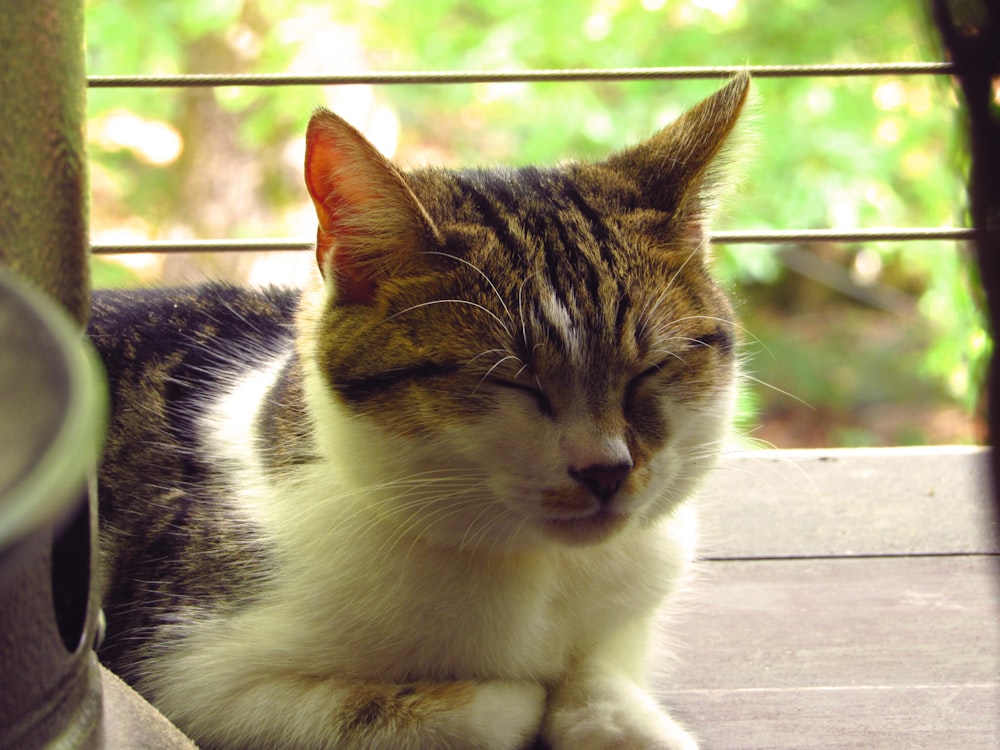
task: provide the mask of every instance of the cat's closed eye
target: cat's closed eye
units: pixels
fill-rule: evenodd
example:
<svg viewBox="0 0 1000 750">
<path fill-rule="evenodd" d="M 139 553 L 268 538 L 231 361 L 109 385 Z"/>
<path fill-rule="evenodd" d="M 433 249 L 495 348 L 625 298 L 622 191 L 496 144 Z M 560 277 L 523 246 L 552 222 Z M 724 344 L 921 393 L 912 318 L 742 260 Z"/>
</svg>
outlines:
<svg viewBox="0 0 1000 750">
<path fill-rule="evenodd" d="M 549 417 L 554 416 L 555 411 L 551 402 L 548 397 L 537 383 L 533 383 L 526 381 L 517 382 L 498 378 L 491 378 L 488 382 L 499 388 L 520 392 L 532 398 L 539 412 L 544 415 Z"/>
<path fill-rule="evenodd" d="M 632 379 L 630 383 L 630 388 L 640 385 L 648 379 L 663 375 L 671 367 L 671 360 L 665 360 L 654 365 L 641 372 Z"/>
<path fill-rule="evenodd" d="M 680 383 L 690 376 L 692 370 L 699 369 L 700 355 L 716 348 L 711 342 L 711 337 L 701 337 L 684 340 L 683 344 L 661 360 L 643 370 L 631 379 L 626 389 L 625 401 L 626 411 L 635 406 L 637 398 L 645 394 L 661 393 L 669 387 Z"/>
<path fill-rule="evenodd" d="M 660 375 L 668 378 L 681 375 L 688 369 L 694 365 L 698 356 L 708 352 L 712 352 L 722 357 L 729 356 L 733 347 L 733 341 L 731 336 L 723 331 L 715 331 L 702 334 L 687 336 L 677 336 L 672 338 L 672 343 L 678 346 L 670 351 L 670 355 L 640 373 L 633 381 L 648 377 Z"/>
<path fill-rule="evenodd" d="M 733 347 L 733 338 L 727 331 L 719 330 L 692 338 L 690 342 L 694 347 L 712 349 L 722 355 L 730 353 Z"/>
<path fill-rule="evenodd" d="M 655 384 L 658 380 L 669 381 L 669 374 L 675 364 L 680 364 L 673 358 L 660 362 L 644 370 L 630 380 L 626 390 L 624 404 L 626 413 L 631 411 L 635 407 L 637 399 L 646 389 Z"/>
</svg>

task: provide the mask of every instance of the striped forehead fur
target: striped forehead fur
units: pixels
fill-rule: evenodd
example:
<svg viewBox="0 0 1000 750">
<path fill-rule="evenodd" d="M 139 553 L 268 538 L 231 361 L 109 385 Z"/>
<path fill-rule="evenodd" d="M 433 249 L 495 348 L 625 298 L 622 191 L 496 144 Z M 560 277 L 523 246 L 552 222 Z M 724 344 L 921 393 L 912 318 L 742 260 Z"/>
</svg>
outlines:
<svg viewBox="0 0 1000 750">
<path fill-rule="evenodd" d="M 410 175 L 416 193 L 429 205 L 432 216 L 442 216 L 446 239 L 459 239 L 452 244 L 480 268 L 490 268 L 492 281 L 505 299 L 536 319 L 554 336 L 552 343 L 565 351 L 569 342 L 561 335 L 570 323 L 593 337 L 614 337 L 628 303 L 627 276 L 636 259 L 626 258 L 628 245 L 610 221 L 614 216 L 609 207 L 584 198 L 571 174 L 559 169 L 524 168 L 517 170 L 472 171 L 456 173 L 436 172 Z"/>
<path fill-rule="evenodd" d="M 717 304 L 719 313 L 729 311 L 723 298 L 712 299 L 714 286 L 704 269 L 704 238 L 700 235 L 689 237 L 654 219 L 659 236 L 649 237 L 644 221 L 645 213 L 614 202 L 616 195 L 586 190 L 588 180 L 595 179 L 585 166 L 574 165 L 567 169 L 536 169 L 460 172 L 429 171 L 406 175 L 415 191 L 434 217 L 440 216 L 447 248 L 471 264 L 492 287 L 483 304 L 498 301 L 513 306 L 544 340 L 565 355 L 571 348 L 570 337 L 584 335 L 591 342 L 618 347 L 631 331 L 640 329 L 651 335 L 650 321 L 658 315 L 668 315 L 671 306 L 692 309 Z"/>
</svg>

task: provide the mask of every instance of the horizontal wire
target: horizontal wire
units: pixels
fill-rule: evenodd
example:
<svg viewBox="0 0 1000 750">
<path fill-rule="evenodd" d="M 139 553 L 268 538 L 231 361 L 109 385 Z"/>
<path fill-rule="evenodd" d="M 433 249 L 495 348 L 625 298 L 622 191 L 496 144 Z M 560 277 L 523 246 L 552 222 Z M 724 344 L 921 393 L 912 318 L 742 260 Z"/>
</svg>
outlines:
<svg viewBox="0 0 1000 750">
<path fill-rule="evenodd" d="M 825 242 L 856 243 L 863 242 L 952 241 L 966 241 L 974 239 L 974 230 L 967 228 L 920 228 L 904 229 L 887 228 L 879 229 L 821 230 L 775 230 L 715 232 L 709 240 L 714 244 L 799 244 Z M 93 254 L 174 253 L 274 251 L 310 251 L 315 246 L 313 241 L 302 239 L 251 239 L 239 240 L 148 241 L 133 243 L 96 243 L 91 246 Z"/>
<path fill-rule="evenodd" d="M 949 241 L 972 241 L 975 236 L 975 230 L 968 228 L 874 228 L 863 229 L 829 230 L 825 229 L 805 230 L 777 230 L 713 232 L 710 239 L 713 244 L 797 244 L 827 242 L 852 243 L 865 242 Z"/>
<path fill-rule="evenodd" d="M 646 80 L 657 79 L 712 79 L 746 71 L 756 78 L 809 77 L 891 75 L 946 75 L 954 73 L 954 64 L 943 62 L 729 66 L 652 67 L 648 68 L 574 69 L 478 71 L 431 71 L 293 75 L 289 74 L 197 74 L 189 75 L 89 76 L 87 85 L 92 88 L 186 87 L 335 85 L 452 84 L 517 82 Z"/>
<path fill-rule="evenodd" d="M 261 86 L 380 84 L 447 84 L 493 82 L 590 81 L 715 78 L 745 71 L 758 78 L 839 76 L 949 74 L 955 72 L 952 63 L 918 62 L 914 63 L 886 63 L 751 66 L 705 66 L 685 67 L 496 71 L 448 71 L 297 75 L 275 74 L 133 76 L 92 76 L 87 80 L 90 88 Z M 717 232 L 710 239 L 715 244 L 774 244 L 795 243 L 934 240 L 972 240 L 972 229 L 875 229 L 871 230 L 812 230 Z M 95 244 L 91 249 L 96 254 L 219 252 L 246 251 L 291 251 L 313 249 L 312 241 L 285 239 L 255 239 L 251 240 L 232 240 L 154 241 L 124 244 Z"/>
<path fill-rule="evenodd" d="M 273 251 L 303 251 L 315 249 L 315 241 L 300 239 L 252 239 L 250 240 L 231 240 L 147 241 L 132 243 L 96 243 L 91 245 L 91 252 L 97 255 L 112 254 L 157 253 L 234 252 Z"/>
</svg>

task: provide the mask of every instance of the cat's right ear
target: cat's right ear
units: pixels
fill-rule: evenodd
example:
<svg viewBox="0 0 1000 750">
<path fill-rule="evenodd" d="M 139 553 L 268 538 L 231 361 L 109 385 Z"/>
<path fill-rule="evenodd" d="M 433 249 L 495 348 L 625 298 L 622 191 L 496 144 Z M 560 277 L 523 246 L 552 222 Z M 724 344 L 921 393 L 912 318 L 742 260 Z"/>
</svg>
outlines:
<svg viewBox="0 0 1000 750">
<path fill-rule="evenodd" d="M 417 255 L 438 236 L 433 222 L 394 166 L 351 125 L 328 110 L 318 108 L 309 122 L 306 136 L 305 181 L 318 217 L 316 256 L 320 270 L 327 282 L 333 284 L 336 298 L 345 303 L 366 303 L 372 300 L 381 281 L 413 264 Z"/>
</svg>

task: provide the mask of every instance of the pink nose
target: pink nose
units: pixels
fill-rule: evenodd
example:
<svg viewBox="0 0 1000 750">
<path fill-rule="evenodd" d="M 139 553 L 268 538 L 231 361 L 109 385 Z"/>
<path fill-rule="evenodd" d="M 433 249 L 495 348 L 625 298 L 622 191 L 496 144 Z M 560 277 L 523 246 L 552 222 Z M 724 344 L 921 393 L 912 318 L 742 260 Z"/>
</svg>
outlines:
<svg viewBox="0 0 1000 750">
<path fill-rule="evenodd" d="M 584 485 L 602 502 L 609 500 L 618 490 L 625 479 L 633 468 L 631 461 L 610 465 L 593 465 L 580 469 L 570 468 L 569 472 L 572 477 Z"/>
</svg>

